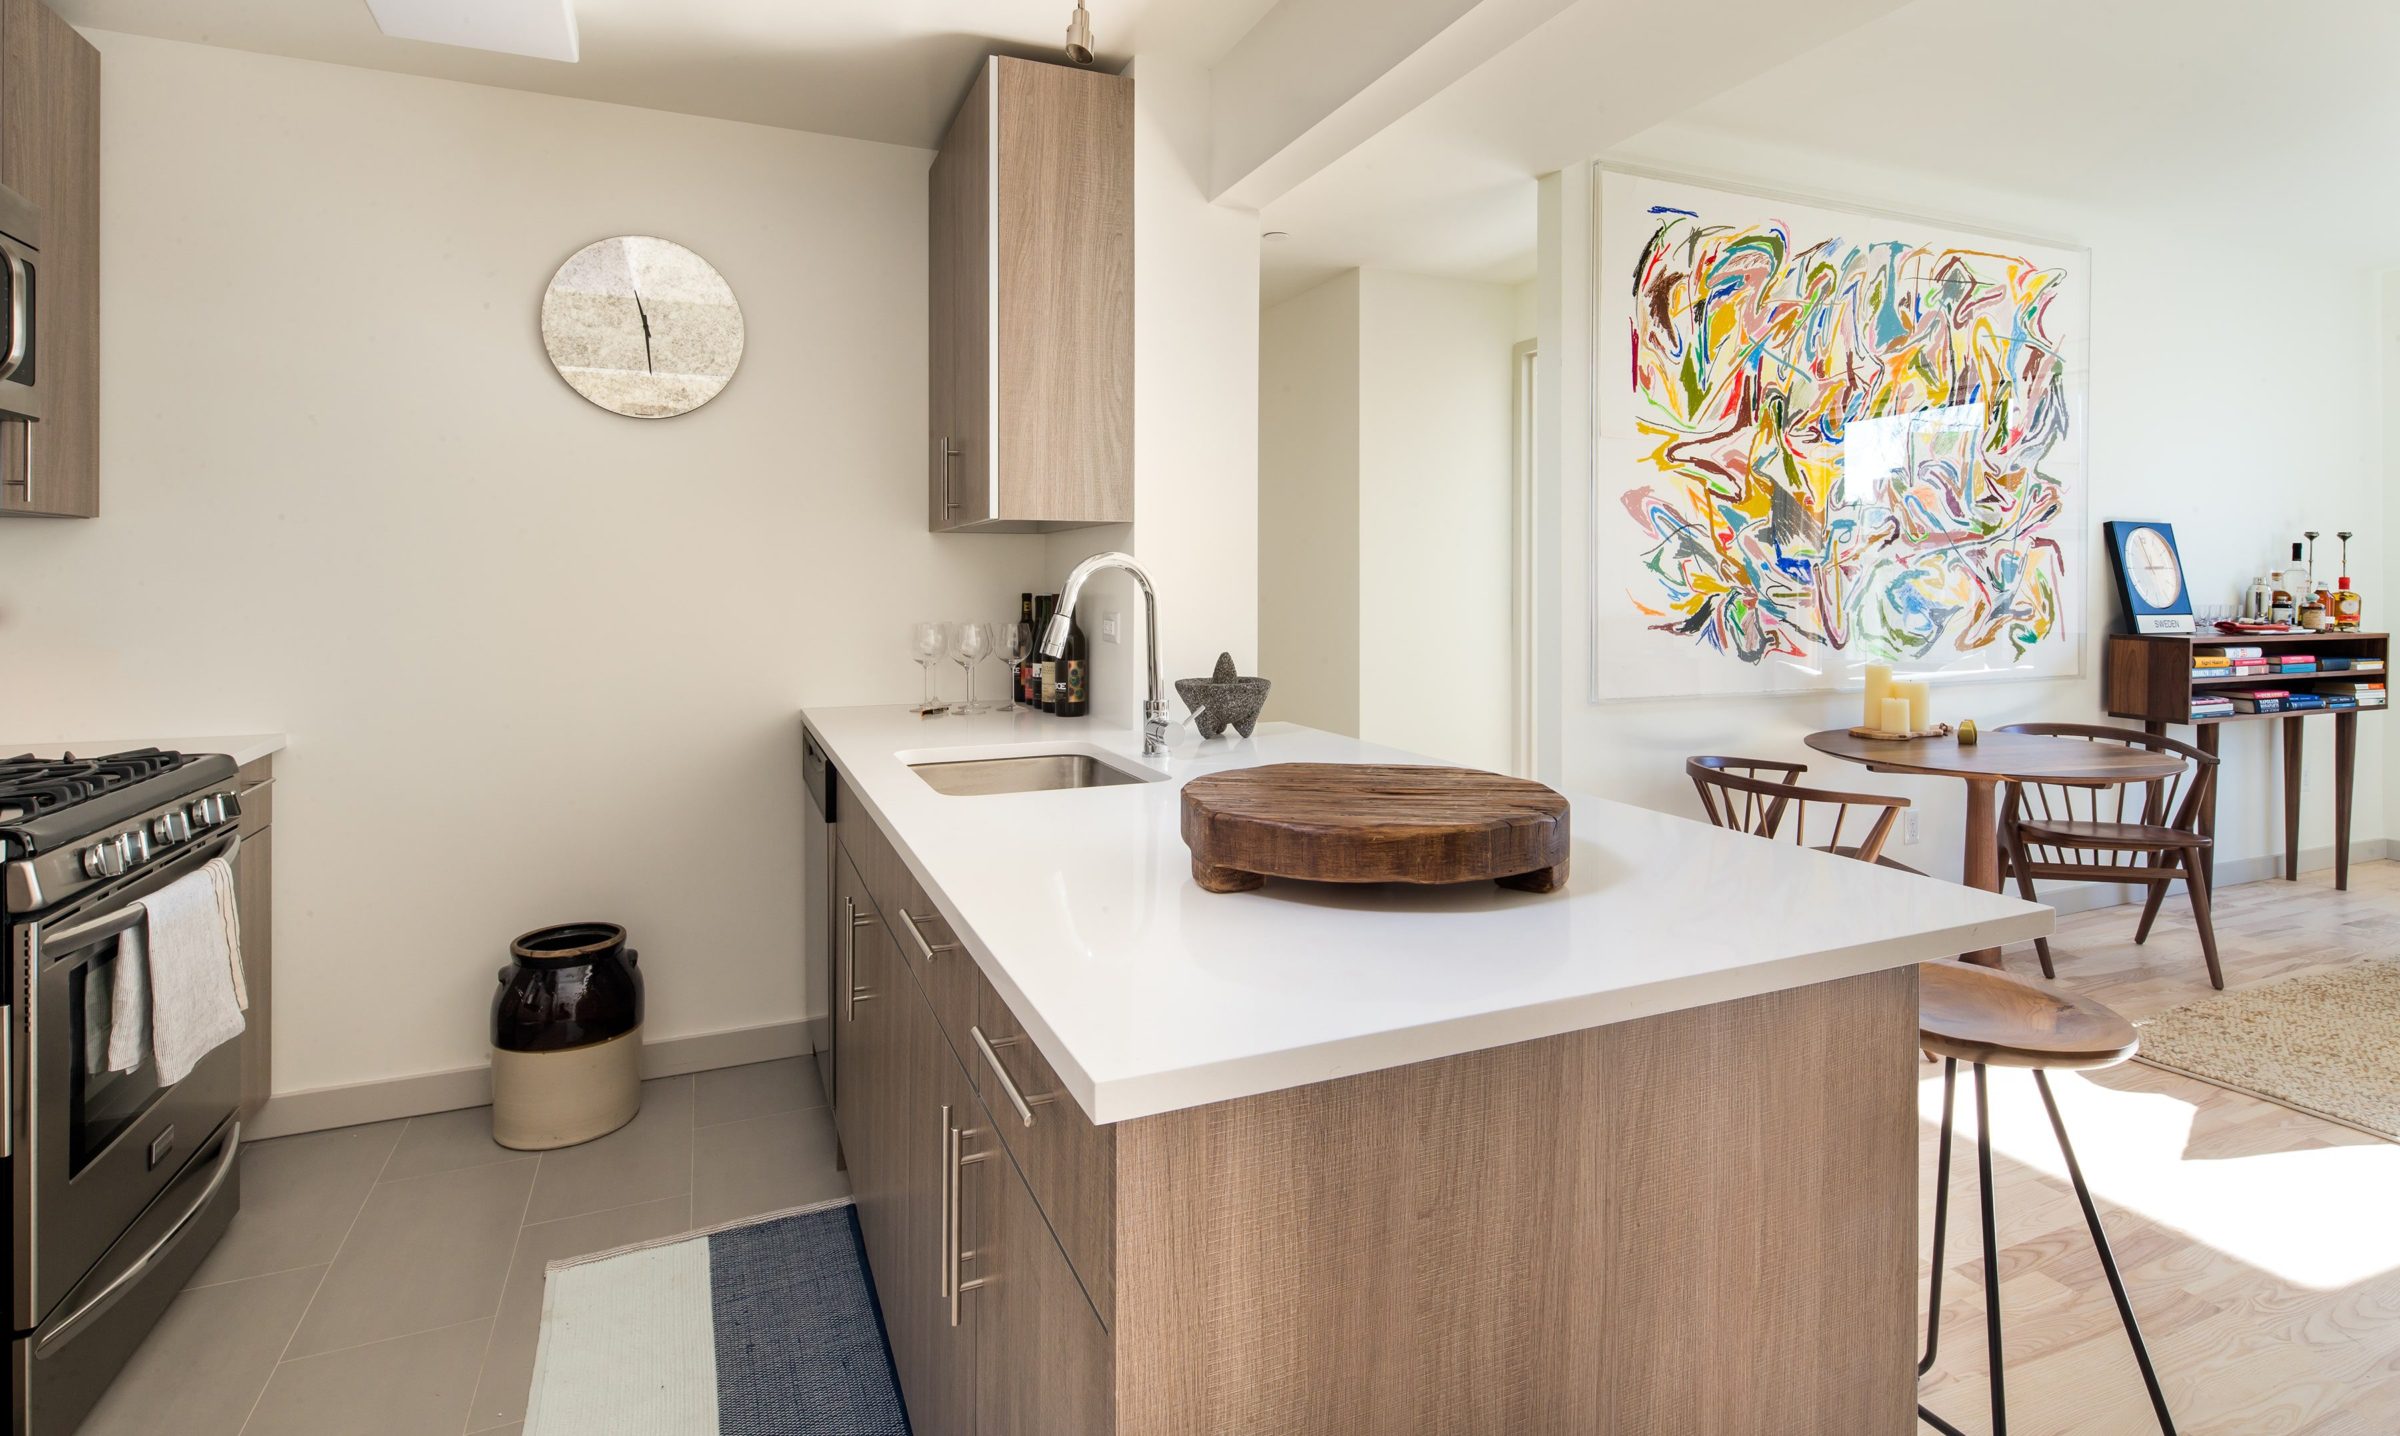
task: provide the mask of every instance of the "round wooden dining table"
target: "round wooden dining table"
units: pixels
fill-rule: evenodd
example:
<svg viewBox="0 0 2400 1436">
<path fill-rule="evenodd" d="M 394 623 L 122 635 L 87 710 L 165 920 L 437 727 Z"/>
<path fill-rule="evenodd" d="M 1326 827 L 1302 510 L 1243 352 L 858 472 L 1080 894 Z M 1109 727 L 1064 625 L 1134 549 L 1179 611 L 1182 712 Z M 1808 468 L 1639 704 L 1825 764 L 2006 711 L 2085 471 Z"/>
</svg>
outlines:
<svg viewBox="0 0 2400 1436">
<path fill-rule="evenodd" d="M 1806 746 L 1826 755 L 1862 765 L 1874 772 L 1952 778 L 1965 782 L 1967 800 L 1963 843 L 1965 883 L 1989 891 L 1999 891 L 1997 789 L 2002 782 L 2051 783 L 2099 787 L 2169 778 L 2182 770 L 2185 760 L 2176 755 L 2075 738 L 1986 731 L 1975 744 L 1961 744 L 1955 736 L 1900 740 L 1870 739 L 1835 728 L 1807 735 Z M 2002 967 L 1999 948 L 1962 954 L 1967 961 L 1994 968 Z"/>
</svg>

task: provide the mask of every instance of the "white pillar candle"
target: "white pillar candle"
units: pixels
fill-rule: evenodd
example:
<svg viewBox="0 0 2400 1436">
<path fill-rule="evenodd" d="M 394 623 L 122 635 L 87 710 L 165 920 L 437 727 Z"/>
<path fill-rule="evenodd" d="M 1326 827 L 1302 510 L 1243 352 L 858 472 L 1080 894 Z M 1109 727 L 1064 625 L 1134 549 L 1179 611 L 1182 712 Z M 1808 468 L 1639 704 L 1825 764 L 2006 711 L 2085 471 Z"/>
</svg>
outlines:
<svg viewBox="0 0 2400 1436">
<path fill-rule="evenodd" d="M 1884 664 L 1868 664 L 1865 670 L 1864 708 L 1862 721 L 1866 726 L 1875 727 L 1882 722 L 1884 701 L 1889 698 L 1893 675 L 1891 666 Z"/>
<path fill-rule="evenodd" d="M 1925 681 L 1894 682 L 1890 688 L 1894 696 L 1905 699 L 1909 716 L 1908 726 L 1911 731 L 1925 731 L 1930 727 L 1929 710 L 1929 688 Z"/>
<path fill-rule="evenodd" d="M 1878 718 L 1872 725 L 1880 731 L 1895 733 L 1911 731 L 1911 705 L 1904 697 L 1891 697 L 1883 700 Z"/>
</svg>

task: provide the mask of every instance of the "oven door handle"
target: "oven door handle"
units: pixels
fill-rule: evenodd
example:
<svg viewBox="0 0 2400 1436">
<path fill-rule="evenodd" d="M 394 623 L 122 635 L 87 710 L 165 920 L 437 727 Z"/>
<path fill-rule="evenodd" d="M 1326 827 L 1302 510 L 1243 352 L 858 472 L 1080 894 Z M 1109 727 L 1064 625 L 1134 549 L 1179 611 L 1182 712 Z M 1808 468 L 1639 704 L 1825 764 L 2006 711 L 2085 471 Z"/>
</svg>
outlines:
<svg viewBox="0 0 2400 1436">
<path fill-rule="evenodd" d="M 145 919 L 146 909 L 141 901 L 133 901 L 104 915 L 56 932 L 42 934 L 40 945 L 46 957 L 73 950 L 130 928 Z M 240 833 L 228 834 L 226 846 L 203 862 L 221 859 L 231 861 L 240 847 Z"/>
<path fill-rule="evenodd" d="M 178 1240 L 233 1174 L 240 1146 L 241 1124 L 237 1118 L 230 1126 L 215 1168 L 201 1192 L 170 1230 L 100 1290 L 45 1334 L 36 1335 L 35 1358 L 47 1358 L 76 1338 L 88 1324 L 116 1302 Z"/>
<path fill-rule="evenodd" d="M 8 328 L 6 353 L 0 359 L 0 382 L 9 379 L 20 367 L 26 355 L 28 330 L 26 296 L 26 266 L 12 244 L 0 242 L 0 260 L 5 262 L 8 275 Z"/>
</svg>

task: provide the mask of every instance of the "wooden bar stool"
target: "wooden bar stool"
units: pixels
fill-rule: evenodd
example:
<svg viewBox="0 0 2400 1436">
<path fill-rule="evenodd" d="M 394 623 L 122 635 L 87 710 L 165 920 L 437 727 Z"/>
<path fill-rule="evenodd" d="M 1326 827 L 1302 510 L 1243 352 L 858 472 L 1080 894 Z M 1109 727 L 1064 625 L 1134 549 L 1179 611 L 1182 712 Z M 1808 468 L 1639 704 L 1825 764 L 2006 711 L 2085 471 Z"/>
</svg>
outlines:
<svg viewBox="0 0 2400 1436">
<path fill-rule="evenodd" d="M 1997 970 L 1960 963 L 1941 962 L 1920 965 L 1920 1045 L 1944 1061 L 1944 1096 L 1937 1162 L 1937 1192 L 1927 1337 L 1918 1373 L 1929 1372 L 1936 1358 L 1947 1220 L 1957 1065 L 1962 1060 L 1974 1066 L 1992 1434 L 2006 1436 L 2003 1347 L 1986 1073 L 1988 1065 L 2031 1069 L 2162 1431 L 2174 1436 L 2175 1428 L 2099 1214 L 2090 1195 L 2046 1077 L 2048 1069 L 2085 1070 L 2114 1066 L 2134 1055 L 2138 1036 L 2125 1018 L 2098 1003 Z M 1919 1419 L 1950 1436 L 1964 1436 L 1957 1428 L 1919 1404 Z"/>
</svg>

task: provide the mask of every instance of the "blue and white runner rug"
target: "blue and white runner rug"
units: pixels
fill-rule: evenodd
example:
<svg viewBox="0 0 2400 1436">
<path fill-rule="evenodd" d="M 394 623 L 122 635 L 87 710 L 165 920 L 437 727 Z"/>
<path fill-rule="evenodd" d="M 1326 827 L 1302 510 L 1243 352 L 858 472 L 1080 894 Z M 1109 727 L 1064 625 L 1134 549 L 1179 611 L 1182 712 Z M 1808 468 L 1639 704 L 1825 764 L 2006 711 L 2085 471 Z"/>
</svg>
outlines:
<svg viewBox="0 0 2400 1436">
<path fill-rule="evenodd" d="M 714 1230 L 552 1264 L 548 1274 L 525 1436 L 904 1436 L 909 1430 L 852 1204 L 846 1199 Z"/>
</svg>

